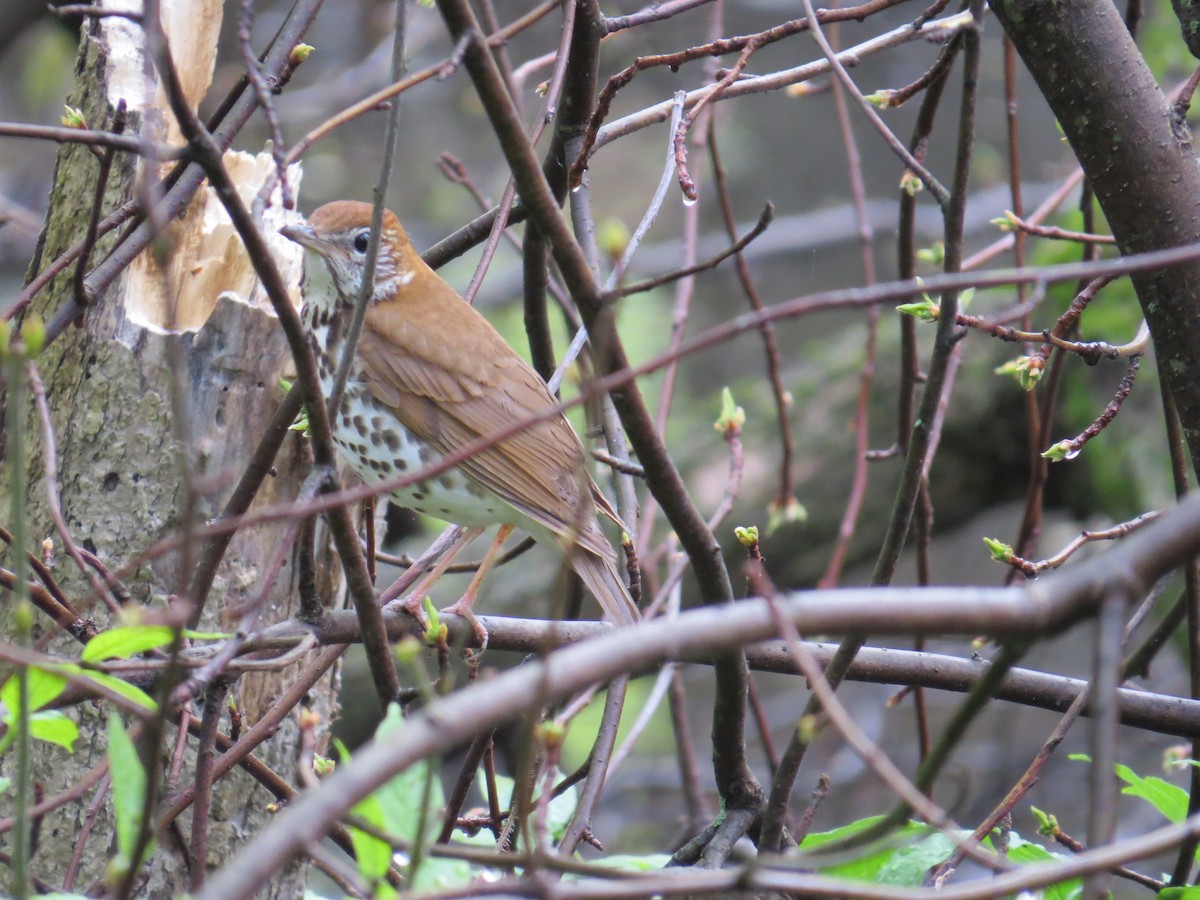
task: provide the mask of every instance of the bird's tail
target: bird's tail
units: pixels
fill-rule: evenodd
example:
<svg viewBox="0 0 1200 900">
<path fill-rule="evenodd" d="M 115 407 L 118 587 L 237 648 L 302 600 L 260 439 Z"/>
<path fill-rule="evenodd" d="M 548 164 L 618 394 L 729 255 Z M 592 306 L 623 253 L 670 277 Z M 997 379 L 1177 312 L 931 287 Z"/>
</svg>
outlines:
<svg viewBox="0 0 1200 900">
<path fill-rule="evenodd" d="M 640 611 L 619 576 L 614 560 L 608 556 L 603 556 L 579 547 L 571 560 L 573 567 L 602 608 L 606 618 L 618 626 L 631 625 L 641 620 Z"/>
</svg>

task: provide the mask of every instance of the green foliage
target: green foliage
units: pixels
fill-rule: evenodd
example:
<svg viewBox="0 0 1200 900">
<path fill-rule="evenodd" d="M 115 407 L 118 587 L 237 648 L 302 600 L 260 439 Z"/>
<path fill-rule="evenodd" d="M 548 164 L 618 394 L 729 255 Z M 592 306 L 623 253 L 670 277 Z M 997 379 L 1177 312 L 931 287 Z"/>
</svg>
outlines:
<svg viewBox="0 0 1200 900">
<path fill-rule="evenodd" d="M 423 761 L 402 772 L 353 807 L 352 813 L 411 848 L 429 846 L 436 838 L 441 826 L 440 814 L 445 802 L 436 770 L 436 762 Z M 393 857 L 392 845 L 351 826 L 350 831 L 360 873 L 367 882 L 375 887 L 374 897 L 390 897 L 395 893 L 384 879 Z M 468 883 L 473 876 L 471 868 L 465 861 L 427 857 L 411 851 L 410 858 L 420 864 L 410 865 L 410 890 L 435 890 Z M 376 732 L 375 740 L 385 740 L 405 725 L 399 707 L 393 703 Z"/>
<path fill-rule="evenodd" d="M 155 625 L 133 625 L 112 628 L 93 637 L 83 649 L 81 660 L 86 663 L 94 663 L 112 659 L 127 659 L 136 654 L 167 645 L 173 640 L 175 632 L 171 627 Z"/>
<path fill-rule="evenodd" d="M 393 896 L 395 892 L 385 880 L 392 858 L 392 850 L 390 844 L 359 828 L 349 827 L 349 831 L 356 861 L 361 875 L 373 888 L 373 897 Z M 352 808 L 351 812 L 378 829 L 386 830 L 386 822 L 382 805 L 377 796 L 373 794 L 366 797 Z"/>
<path fill-rule="evenodd" d="M 30 667 L 27 671 L 29 716 L 28 721 L 29 734 L 33 738 L 55 744 L 72 752 L 78 735 L 78 726 L 61 712 L 55 710 L 37 711 L 58 697 L 66 687 L 67 679 L 61 674 Z M 0 701 L 4 706 L 2 720 L 7 730 L 0 742 L 0 752 L 8 749 L 19 735 L 19 724 L 22 719 L 18 676 L 13 675 L 0 688 Z"/>
<path fill-rule="evenodd" d="M 1159 778 L 1153 776 L 1145 777 L 1140 776 L 1127 766 L 1119 764 L 1114 767 L 1116 775 L 1127 784 L 1122 790 L 1122 794 L 1141 798 L 1150 804 L 1172 823 L 1180 823 L 1187 817 L 1188 795 L 1186 791 Z"/>
<path fill-rule="evenodd" d="M 932 871 L 954 852 L 954 837 L 965 838 L 970 834 L 965 830 L 949 834 L 933 830 L 929 826 L 916 822 L 909 822 L 892 834 L 884 847 L 877 844 L 862 849 L 861 855 L 840 859 L 827 865 L 822 865 L 819 855 L 805 861 L 815 863 L 821 875 L 904 887 L 921 887 Z M 868 830 L 883 819 L 877 816 L 859 820 L 828 832 L 809 834 L 802 843 L 799 852 L 806 855 L 822 847 L 839 844 Z M 1016 832 L 1008 834 L 1008 860 L 1021 866 L 1054 861 L 1063 857 L 1020 837 Z M 1051 900 L 1072 900 L 1081 892 L 1081 884 L 1077 879 L 1044 888 L 1042 896 Z M 990 837 L 983 842 L 985 848 L 991 849 Z"/>
<path fill-rule="evenodd" d="M 124 728 L 118 715 L 114 713 L 109 717 L 107 754 L 110 766 L 112 795 L 117 838 L 118 856 L 110 863 L 109 882 L 113 883 L 141 862 L 133 859 L 139 832 L 142 825 L 147 786 L 147 778 L 133 742 Z M 153 853 L 153 839 L 145 850 L 147 855 Z"/>
</svg>

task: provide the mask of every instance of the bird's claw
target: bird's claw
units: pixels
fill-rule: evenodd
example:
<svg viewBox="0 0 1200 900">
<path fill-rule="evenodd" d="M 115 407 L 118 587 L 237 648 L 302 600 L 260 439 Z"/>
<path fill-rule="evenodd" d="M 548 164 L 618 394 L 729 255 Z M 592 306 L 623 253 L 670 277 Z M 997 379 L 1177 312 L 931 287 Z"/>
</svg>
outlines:
<svg viewBox="0 0 1200 900">
<path fill-rule="evenodd" d="M 413 594 L 403 600 L 401 604 L 403 611 L 414 617 L 420 624 L 423 632 L 429 630 L 429 618 L 424 607 L 424 595 Z"/>
<path fill-rule="evenodd" d="M 441 614 L 453 614 L 466 619 L 470 625 L 479 645 L 479 651 L 481 652 L 487 649 L 489 637 L 487 630 L 473 613 L 471 601 L 467 598 L 462 598 L 453 604 L 441 610 Z"/>
</svg>

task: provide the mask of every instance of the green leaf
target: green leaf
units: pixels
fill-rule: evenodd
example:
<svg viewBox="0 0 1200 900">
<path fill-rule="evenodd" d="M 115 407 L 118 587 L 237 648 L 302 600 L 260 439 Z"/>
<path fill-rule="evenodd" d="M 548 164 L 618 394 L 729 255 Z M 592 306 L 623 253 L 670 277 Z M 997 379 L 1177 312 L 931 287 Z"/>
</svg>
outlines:
<svg viewBox="0 0 1200 900">
<path fill-rule="evenodd" d="M 57 664 L 53 670 L 56 675 L 61 676 L 75 677 L 91 681 L 111 691 L 152 712 L 157 711 L 158 707 L 154 700 L 139 688 L 121 679 L 107 673 L 85 668 L 72 664 Z"/>
<path fill-rule="evenodd" d="M 1157 777 L 1141 777 L 1127 766 L 1119 764 L 1115 766 L 1116 775 L 1128 785 L 1122 789 L 1122 794 L 1139 797 L 1145 800 L 1173 823 L 1180 823 L 1187 817 L 1188 796 L 1186 791 Z"/>
<path fill-rule="evenodd" d="M 28 694 L 30 710 L 35 711 L 56 699 L 66 687 L 67 679 L 58 673 L 30 666 L 28 670 Z M 0 700 L 6 708 L 4 722 L 9 723 L 16 721 L 20 703 L 19 698 L 18 682 L 15 676 L 9 678 L 0 689 Z"/>
<path fill-rule="evenodd" d="M 30 718 L 30 734 L 34 738 L 61 746 L 67 750 L 73 752 L 75 742 L 79 736 L 79 729 L 75 722 L 58 710 L 33 713 Z"/>
<path fill-rule="evenodd" d="M 84 648 L 81 659 L 83 662 L 94 663 L 114 658 L 127 659 L 136 654 L 167 645 L 174 639 L 175 631 L 169 627 L 156 625 L 134 625 L 116 627 L 93 637 Z"/>
<path fill-rule="evenodd" d="M 384 826 L 388 832 L 409 842 L 416 841 L 418 824 L 421 817 L 420 804 L 430 763 L 423 761 L 409 767 L 377 790 L 375 794 L 381 806 Z M 440 830 L 441 824 L 437 813 L 445 803 L 441 784 L 435 774 L 429 798 L 429 808 L 425 817 L 425 838 L 431 841 Z M 376 740 L 386 741 L 387 737 L 405 726 L 398 705 L 391 704 L 375 735 Z"/>
<path fill-rule="evenodd" d="M 950 856 L 954 849 L 954 845 L 946 835 L 941 833 L 933 833 L 908 846 L 897 847 L 880 869 L 877 877 L 878 883 L 912 887 L 920 887 L 931 870 Z"/>
<path fill-rule="evenodd" d="M 131 857 L 142 822 L 146 790 L 146 775 L 133 744 L 116 712 L 109 715 L 107 754 L 110 766 L 114 813 L 119 851 L 125 871 L 137 864 Z"/>
<path fill-rule="evenodd" d="M 190 629 L 183 629 L 183 636 L 192 640 L 226 640 L 232 637 L 232 633 L 224 632 L 203 632 Z"/>
<path fill-rule="evenodd" d="M 876 882 L 884 866 L 891 860 L 897 849 L 895 844 L 902 843 L 908 839 L 916 839 L 929 835 L 928 826 L 910 822 L 892 834 L 891 841 L 883 850 L 877 850 L 872 846 L 861 848 L 862 855 L 851 859 L 842 859 L 836 863 L 821 866 L 820 856 L 804 861 L 816 865 L 823 875 L 863 881 Z M 833 830 L 808 835 L 800 846 L 799 852 L 804 855 L 825 845 L 838 843 L 857 836 L 882 820 L 882 815 L 858 820 Z"/>
<path fill-rule="evenodd" d="M 1186 886 L 1182 887 L 1167 887 L 1157 893 L 1158 900 L 1200 900 L 1200 887 L 1194 886 Z"/>
<path fill-rule="evenodd" d="M 428 804 L 424 817 L 424 838 L 426 847 L 435 840 L 441 828 L 441 811 L 444 804 L 444 797 L 436 766 L 427 760 L 406 769 L 375 791 L 371 798 L 378 807 L 371 815 L 379 815 L 377 824 L 391 835 L 415 844 L 422 817 L 420 804 L 425 791 L 426 779 L 431 777 Z M 476 874 L 468 863 L 462 860 L 438 859 L 426 855 L 422 859 L 409 890 L 444 889 L 469 883 Z M 375 735 L 375 740 L 385 740 L 405 725 L 398 705 L 391 704 Z"/>
<path fill-rule="evenodd" d="M 66 687 L 67 679 L 60 674 L 31 666 L 27 668 L 28 694 L 30 709 L 35 711 L 56 699 Z M 1 720 L 8 726 L 7 732 L 0 740 L 0 754 L 8 749 L 18 736 L 18 730 L 15 726 L 20 719 L 20 700 L 18 679 L 13 675 L 0 688 L 0 701 L 5 706 Z M 39 736 L 33 725 L 31 716 L 30 734 L 34 737 Z M 51 728 L 51 733 L 57 736 L 62 736 L 62 732 Z"/>
<path fill-rule="evenodd" d="M 374 885 L 382 880 L 387 874 L 392 858 L 392 849 L 389 844 L 358 828 L 350 827 L 350 835 L 359 871 L 368 884 Z M 376 795 L 369 795 L 352 807 L 352 812 L 381 830 L 386 830 L 382 807 Z"/>
<path fill-rule="evenodd" d="M 1015 832 L 1010 832 L 1008 857 L 1010 861 L 1023 865 L 1060 861 L 1068 857 L 1064 854 L 1054 853 L 1035 843 L 1023 839 Z M 1075 900 L 1082 894 L 1082 880 L 1072 879 L 1041 888 L 1041 900 Z"/>
</svg>

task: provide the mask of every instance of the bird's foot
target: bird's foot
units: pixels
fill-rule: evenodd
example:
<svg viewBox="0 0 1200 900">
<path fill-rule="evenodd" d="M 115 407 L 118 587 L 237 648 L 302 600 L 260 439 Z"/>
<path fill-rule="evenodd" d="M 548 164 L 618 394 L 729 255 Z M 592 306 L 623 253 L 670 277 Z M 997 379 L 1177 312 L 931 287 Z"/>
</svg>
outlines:
<svg viewBox="0 0 1200 900">
<path fill-rule="evenodd" d="M 463 617 L 468 621 L 479 644 L 480 652 L 487 649 L 489 636 L 487 630 L 473 613 L 472 606 L 474 597 L 464 596 L 453 604 L 441 610 L 441 614 L 451 614 Z"/>
<path fill-rule="evenodd" d="M 421 625 L 423 631 L 428 631 L 429 625 L 429 618 L 425 610 L 424 602 L 426 595 L 422 592 L 414 592 L 402 600 L 400 605 L 402 610 L 415 618 Z"/>
</svg>

